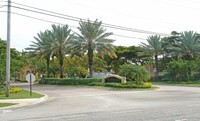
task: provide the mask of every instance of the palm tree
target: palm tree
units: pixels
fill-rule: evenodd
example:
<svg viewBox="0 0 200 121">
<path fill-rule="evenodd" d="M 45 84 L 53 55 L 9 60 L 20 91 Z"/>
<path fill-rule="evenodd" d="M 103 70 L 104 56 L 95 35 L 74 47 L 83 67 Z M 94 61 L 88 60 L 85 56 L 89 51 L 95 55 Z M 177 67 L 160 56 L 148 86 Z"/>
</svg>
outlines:
<svg viewBox="0 0 200 121">
<path fill-rule="evenodd" d="M 177 41 L 173 46 L 172 49 L 171 47 L 172 52 L 176 53 L 178 56 L 189 60 L 193 59 L 196 55 L 196 54 L 200 52 L 200 49 L 199 36 L 196 32 L 190 31 L 185 31 L 181 33 L 180 34 L 180 35 Z"/>
<path fill-rule="evenodd" d="M 69 53 L 69 47 L 68 45 L 71 39 L 72 39 L 71 30 L 72 29 L 69 29 L 68 25 L 63 26 L 59 25 L 52 25 L 52 31 L 51 31 L 53 38 L 53 43 L 52 47 L 54 55 L 58 58 L 60 67 L 60 78 L 63 78 L 63 64 L 64 58 L 67 53 Z"/>
<path fill-rule="evenodd" d="M 89 20 L 85 21 L 80 20 L 78 30 L 79 28 L 80 34 L 77 33 L 78 38 L 77 39 L 73 41 L 74 47 L 77 49 L 81 48 L 83 52 L 87 52 L 88 60 L 89 75 L 92 79 L 93 75 L 93 60 L 94 52 L 98 52 L 99 54 L 103 56 L 104 54 L 108 54 L 109 56 L 114 57 L 116 56 L 114 50 L 112 43 L 115 41 L 111 39 L 108 39 L 109 36 L 113 34 L 114 33 L 106 33 L 106 28 L 105 30 L 102 26 L 102 22 L 100 20 L 100 23 L 97 19 L 93 22 Z"/>
<path fill-rule="evenodd" d="M 148 44 L 142 43 L 142 46 L 146 53 L 147 52 L 149 54 L 150 54 L 154 57 L 155 61 L 156 73 L 156 77 L 160 76 L 159 75 L 158 59 L 158 57 L 162 52 L 162 43 L 160 35 L 154 35 L 156 36 L 151 35 L 153 36 L 149 36 L 147 39 Z"/>
<path fill-rule="evenodd" d="M 52 37 L 50 33 L 50 31 L 46 30 L 45 32 L 41 32 L 36 35 L 38 36 L 33 38 L 37 41 L 35 42 L 36 41 L 32 41 L 32 43 L 29 48 L 26 48 L 26 50 L 30 50 L 32 52 L 36 55 L 37 55 L 38 58 L 44 58 L 46 60 L 47 70 L 46 68 L 47 74 L 48 79 L 50 76 L 49 68 L 50 58 L 52 51 L 51 47 L 52 45 Z"/>
</svg>

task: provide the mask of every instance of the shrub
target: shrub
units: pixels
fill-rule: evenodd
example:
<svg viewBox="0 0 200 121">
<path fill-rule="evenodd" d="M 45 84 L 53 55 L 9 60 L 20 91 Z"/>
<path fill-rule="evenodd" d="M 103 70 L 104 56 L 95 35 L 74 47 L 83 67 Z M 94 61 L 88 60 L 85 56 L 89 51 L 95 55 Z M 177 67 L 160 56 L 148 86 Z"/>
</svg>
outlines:
<svg viewBox="0 0 200 121">
<path fill-rule="evenodd" d="M 4 81 L 0 81 L 0 92 L 2 92 L 6 89 L 5 88 L 6 85 Z"/>
<path fill-rule="evenodd" d="M 119 83 L 121 84 L 117 83 L 104 83 L 95 82 L 88 84 L 91 86 L 103 86 L 107 87 L 120 88 L 151 88 L 152 87 L 152 83 L 148 83 L 146 82 L 142 84 L 138 84 L 140 85 L 133 83 L 127 83 L 123 84 Z"/>
<path fill-rule="evenodd" d="M 17 87 L 11 87 L 10 89 L 10 93 L 17 93 L 22 91 L 24 89 Z"/>
<path fill-rule="evenodd" d="M 122 66 L 121 64 L 119 71 L 119 75 L 122 76 L 126 77 L 127 80 L 130 81 L 134 79 L 134 73 L 136 66 L 137 65 L 129 64 L 123 64 Z"/>
<path fill-rule="evenodd" d="M 196 76 L 192 76 L 197 73 L 198 73 L 197 71 L 198 63 L 194 61 L 187 61 L 181 60 L 175 61 L 176 60 L 172 61 L 168 64 L 167 70 L 168 76 L 172 79 L 170 80 L 177 81 L 187 81 L 194 80 L 192 79 Z"/>
<path fill-rule="evenodd" d="M 146 83 L 142 84 L 137 85 L 139 84 L 130 83 L 120 84 L 110 83 L 106 83 L 105 86 L 108 87 L 121 88 L 151 88 L 152 86 L 152 84 L 150 83 L 145 82 Z"/>
<path fill-rule="evenodd" d="M 105 83 L 99 82 L 93 82 L 88 84 L 90 85 L 88 86 L 105 86 Z"/>
<path fill-rule="evenodd" d="M 150 75 L 148 71 L 147 71 L 145 67 L 141 66 L 137 66 L 135 69 L 134 76 L 134 80 L 136 83 L 137 84 L 141 84 L 146 81 L 150 79 Z"/>
<path fill-rule="evenodd" d="M 120 69 L 119 73 L 121 76 L 125 76 L 129 82 L 130 81 L 132 80 L 136 82 L 136 84 L 141 84 L 146 81 L 150 79 L 150 75 L 148 71 L 142 66 L 138 66 L 131 64 L 125 64 L 121 66 L 120 65 Z"/>
<path fill-rule="evenodd" d="M 75 78 L 76 76 L 84 78 L 85 77 L 88 75 L 88 72 L 85 68 L 81 67 L 68 67 L 66 70 L 68 77 Z"/>
<path fill-rule="evenodd" d="M 10 89 L 10 93 L 17 93 L 22 91 L 24 89 L 17 87 L 11 86 Z M 0 90 L 0 95 L 6 94 L 5 88 L 2 90 Z"/>
<path fill-rule="evenodd" d="M 60 79 L 50 78 L 46 78 L 39 81 L 40 84 L 45 84 L 60 85 L 89 85 L 90 83 L 97 82 L 101 82 L 102 80 L 103 79 L 90 78 L 86 78 L 74 79 L 68 78 Z"/>
</svg>

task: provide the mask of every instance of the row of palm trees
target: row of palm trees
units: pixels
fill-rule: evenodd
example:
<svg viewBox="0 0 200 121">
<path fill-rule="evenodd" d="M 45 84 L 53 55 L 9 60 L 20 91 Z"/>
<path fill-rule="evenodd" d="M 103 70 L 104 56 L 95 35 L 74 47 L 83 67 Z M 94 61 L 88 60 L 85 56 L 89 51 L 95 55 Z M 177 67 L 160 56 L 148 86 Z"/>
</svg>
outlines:
<svg viewBox="0 0 200 121">
<path fill-rule="evenodd" d="M 44 58 L 46 60 L 47 68 L 47 77 L 51 76 L 50 75 L 49 68 L 50 59 L 52 59 L 55 57 L 59 60 L 60 78 L 63 78 L 63 62 L 66 55 L 72 55 L 76 54 L 81 55 L 87 53 L 88 58 L 88 62 L 89 76 L 93 78 L 93 61 L 94 53 L 98 52 L 98 54 L 102 56 L 106 54 L 112 57 L 116 57 L 115 50 L 112 44 L 114 40 L 108 38 L 114 33 L 108 32 L 102 26 L 102 22 L 97 20 L 93 21 L 88 20 L 84 21 L 80 20 L 78 29 L 79 33 L 72 32 L 68 25 L 60 26 L 62 25 L 52 25 L 52 29 L 41 32 L 37 34 L 37 37 L 34 37 L 37 42 L 33 41 L 29 48 L 25 48 L 32 52 L 40 58 Z M 159 73 L 159 59 L 161 55 L 165 58 L 181 58 L 189 60 L 193 59 L 197 56 L 200 51 L 199 37 L 200 37 L 198 33 L 191 31 L 187 31 L 180 33 L 173 31 L 171 36 L 162 38 L 158 35 L 152 35 L 147 38 L 147 44 L 141 42 L 141 46 L 145 52 L 153 57 L 155 62 L 156 72 L 157 77 Z"/>
<path fill-rule="evenodd" d="M 88 62 L 89 76 L 93 78 L 93 57 L 95 52 L 97 52 L 101 55 L 107 54 L 112 57 L 116 57 L 112 43 L 114 42 L 114 40 L 107 38 L 113 33 L 108 33 L 102 26 L 102 22 L 97 20 L 93 21 L 88 20 L 84 21 L 80 20 L 78 29 L 80 33 L 74 33 L 67 25 L 61 26 L 63 25 L 52 25 L 52 29 L 41 32 L 37 34 L 37 37 L 34 37 L 36 41 L 32 41 L 32 44 L 25 50 L 28 50 L 38 57 L 39 58 L 43 58 L 46 60 L 47 68 L 47 77 L 50 77 L 49 67 L 50 59 L 52 59 L 55 57 L 59 60 L 60 70 L 60 78 L 63 78 L 63 62 L 66 55 L 74 54 L 79 53 L 83 53 L 81 54 L 87 53 L 88 58 Z"/>
<path fill-rule="evenodd" d="M 164 58 L 179 59 L 191 60 L 198 56 L 200 53 L 200 36 L 198 33 L 191 31 L 186 31 L 179 33 L 174 31 L 171 33 L 172 35 L 173 36 L 161 38 L 159 35 L 151 36 L 150 35 L 147 39 L 147 44 L 143 43 L 142 44 L 141 46 L 143 47 L 144 51 L 150 54 L 154 57 L 156 70 L 156 76 L 158 76 L 159 72 L 159 70 L 158 57 L 162 55 L 164 60 Z"/>
</svg>

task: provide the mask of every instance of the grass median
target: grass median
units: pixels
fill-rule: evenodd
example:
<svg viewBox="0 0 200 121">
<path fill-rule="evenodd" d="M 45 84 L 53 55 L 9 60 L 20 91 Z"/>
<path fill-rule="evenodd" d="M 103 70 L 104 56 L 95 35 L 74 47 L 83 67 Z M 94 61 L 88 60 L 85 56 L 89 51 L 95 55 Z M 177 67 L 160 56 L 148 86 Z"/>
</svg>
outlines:
<svg viewBox="0 0 200 121">
<path fill-rule="evenodd" d="M 0 95 L 0 100 L 7 99 L 23 99 L 36 98 L 40 98 L 44 96 L 44 95 L 38 93 L 32 92 L 32 96 L 30 96 L 30 91 L 24 90 L 20 91 L 22 92 L 15 93 L 11 93 L 9 97 L 7 97 L 4 95 Z"/>
</svg>

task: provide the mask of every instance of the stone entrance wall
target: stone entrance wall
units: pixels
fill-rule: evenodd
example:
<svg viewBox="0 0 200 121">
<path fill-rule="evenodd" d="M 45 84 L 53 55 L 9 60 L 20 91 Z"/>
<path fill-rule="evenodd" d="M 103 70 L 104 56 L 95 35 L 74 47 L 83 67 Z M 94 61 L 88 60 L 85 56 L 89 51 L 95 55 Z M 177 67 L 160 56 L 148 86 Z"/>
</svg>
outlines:
<svg viewBox="0 0 200 121">
<path fill-rule="evenodd" d="M 118 75 L 114 74 L 109 74 L 107 75 L 102 78 L 102 83 L 110 83 L 105 79 L 112 78 L 116 78 L 122 81 L 119 82 L 122 83 L 126 83 L 126 77 L 122 77 Z M 112 84 L 114 81 L 111 81 Z M 117 80 L 116 83 L 118 82 Z"/>
</svg>

